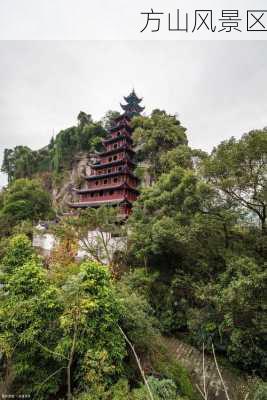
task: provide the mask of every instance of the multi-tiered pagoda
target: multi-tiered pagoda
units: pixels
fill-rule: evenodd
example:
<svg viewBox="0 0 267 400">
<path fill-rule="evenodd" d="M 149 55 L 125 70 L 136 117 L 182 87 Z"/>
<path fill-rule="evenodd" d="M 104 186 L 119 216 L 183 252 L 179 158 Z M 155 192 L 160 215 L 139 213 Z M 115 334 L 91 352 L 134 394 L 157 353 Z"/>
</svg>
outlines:
<svg viewBox="0 0 267 400">
<path fill-rule="evenodd" d="M 77 203 L 71 203 L 71 207 L 78 208 L 97 207 L 102 205 L 119 206 L 119 213 L 126 217 L 130 214 L 133 202 L 137 199 L 138 193 L 137 187 L 138 183 L 138 179 L 134 174 L 135 165 L 134 160 L 135 153 L 133 149 L 132 130 L 130 123 L 133 116 L 138 115 L 145 109 L 139 105 L 142 99 L 138 98 L 133 90 L 128 97 L 124 97 L 126 104 L 120 104 L 124 112 L 114 120 L 114 125 L 109 131 L 107 138 L 102 141 L 105 150 L 97 155 L 98 161 L 90 165 L 91 169 L 90 175 L 86 177 L 87 183 L 86 188 L 74 191 L 81 197 Z"/>
</svg>

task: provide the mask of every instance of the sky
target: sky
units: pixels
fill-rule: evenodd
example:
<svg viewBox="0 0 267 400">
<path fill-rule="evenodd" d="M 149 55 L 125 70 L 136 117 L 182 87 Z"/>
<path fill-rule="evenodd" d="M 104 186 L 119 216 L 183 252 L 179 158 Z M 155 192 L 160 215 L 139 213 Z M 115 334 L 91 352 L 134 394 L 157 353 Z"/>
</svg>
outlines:
<svg viewBox="0 0 267 400">
<path fill-rule="evenodd" d="M 101 119 L 108 110 L 121 110 L 119 105 L 134 87 L 136 92 L 143 100 L 148 115 L 155 108 L 165 109 L 170 114 L 178 113 L 180 121 L 186 127 L 190 146 L 209 151 L 223 140 L 232 136 L 239 137 L 250 130 L 267 126 L 267 47 L 265 41 L 0 41 L 0 159 L 5 148 L 11 148 L 17 145 L 27 145 L 33 149 L 37 149 L 47 145 L 53 135 L 57 134 L 60 130 L 76 124 L 76 117 L 81 110 L 91 114 L 95 120 Z M 0 178 L 0 185 L 6 184 L 6 177 L 2 174 Z"/>
</svg>

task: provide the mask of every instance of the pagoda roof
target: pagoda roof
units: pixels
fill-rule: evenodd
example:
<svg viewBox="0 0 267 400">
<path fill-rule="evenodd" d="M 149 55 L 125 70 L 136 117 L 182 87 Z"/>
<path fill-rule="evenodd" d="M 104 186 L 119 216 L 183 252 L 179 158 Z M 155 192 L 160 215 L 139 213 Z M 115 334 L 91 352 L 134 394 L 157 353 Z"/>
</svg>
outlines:
<svg viewBox="0 0 267 400">
<path fill-rule="evenodd" d="M 124 97 L 124 100 L 128 103 L 135 103 L 139 104 L 143 99 L 144 98 L 138 98 L 138 96 L 136 94 L 134 88 L 131 93 L 128 96 Z"/>
<path fill-rule="evenodd" d="M 111 205 L 111 206 L 115 205 L 126 204 L 124 203 L 131 205 L 131 201 L 130 203 L 125 197 L 120 198 L 122 199 L 104 200 L 94 201 L 82 202 L 78 202 L 68 203 L 69 206 L 73 208 L 78 208 L 97 207 L 103 205 Z"/>
<path fill-rule="evenodd" d="M 133 116 L 138 115 L 143 111 L 144 111 L 145 107 L 140 106 L 139 104 L 142 100 L 142 98 L 138 98 L 138 97 L 133 89 L 131 93 L 128 96 L 124 97 L 126 104 L 120 104 L 123 110 L 124 110 L 124 114 L 122 114 L 131 119 Z"/>
<path fill-rule="evenodd" d="M 116 125 L 115 125 L 112 127 L 111 127 L 109 131 L 112 132 L 116 131 L 123 128 L 126 129 L 128 130 L 126 131 L 132 132 L 132 129 L 130 125 L 128 124 L 126 124 L 121 121 L 121 122 Z"/>
<path fill-rule="evenodd" d="M 128 135 L 122 134 L 121 135 L 113 137 L 112 136 L 107 138 L 102 141 L 104 143 L 113 143 L 122 139 L 126 139 L 128 142 L 132 144 L 133 142 L 132 138 Z"/>
<path fill-rule="evenodd" d="M 126 151 L 133 154 L 134 153 L 136 152 L 130 148 L 126 146 L 128 145 L 123 145 L 123 146 L 111 149 L 112 150 L 108 150 L 101 152 L 97 153 L 98 156 L 104 156 L 112 154 L 115 154 L 121 151 L 122 150 Z"/>
<path fill-rule="evenodd" d="M 137 193 L 139 193 L 139 191 L 135 188 L 131 186 L 126 182 L 121 183 L 116 185 L 109 185 L 107 184 L 103 186 L 95 188 L 79 189 L 74 189 L 72 190 L 79 194 L 88 193 L 97 192 L 101 190 L 105 190 L 124 189 L 128 189 Z"/>
<path fill-rule="evenodd" d="M 132 104 L 134 105 L 128 104 L 120 104 L 122 108 L 125 112 L 125 116 L 126 115 L 130 117 L 135 114 L 137 115 L 144 111 L 145 107 L 138 106 L 140 105 L 138 104 Z"/>
<path fill-rule="evenodd" d="M 123 112 L 123 114 L 121 114 L 113 120 L 117 122 L 124 119 L 125 119 L 129 120 L 127 121 L 130 122 L 130 118 L 127 114 L 126 116 Z"/>
<path fill-rule="evenodd" d="M 90 164 L 91 168 L 96 169 L 106 168 L 110 166 L 114 166 L 126 163 L 128 163 L 133 165 L 137 165 L 134 162 L 127 158 L 123 158 L 123 159 L 111 161 L 111 162 L 100 164 L 102 163 L 96 164 Z"/>
<path fill-rule="evenodd" d="M 127 170 L 124 169 L 124 170 L 107 173 L 99 175 L 94 175 L 86 176 L 85 179 L 88 180 L 95 180 L 108 177 L 112 177 L 122 175 L 126 175 L 130 176 L 134 178 L 138 181 L 139 180 L 127 167 Z"/>
</svg>

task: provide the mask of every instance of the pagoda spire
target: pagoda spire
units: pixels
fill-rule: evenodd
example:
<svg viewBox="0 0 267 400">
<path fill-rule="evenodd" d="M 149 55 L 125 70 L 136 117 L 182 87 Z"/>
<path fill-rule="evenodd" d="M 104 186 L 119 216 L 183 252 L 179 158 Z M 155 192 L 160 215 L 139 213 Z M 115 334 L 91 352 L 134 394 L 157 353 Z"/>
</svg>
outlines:
<svg viewBox="0 0 267 400">
<path fill-rule="evenodd" d="M 142 98 L 138 98 L 138 97 L 136 94 L 134 88 L 131 93 L 128 96 L 124 97 L 126 104 L 120 104 L 123 110 L 124 110 L 124 114 L 130 117 L 132 117 L 136 115 L 140 115 L 140 113 L 144 111 L 145 107 L 140 106 L 139 104 L 142 100 Z"/>
</svg>

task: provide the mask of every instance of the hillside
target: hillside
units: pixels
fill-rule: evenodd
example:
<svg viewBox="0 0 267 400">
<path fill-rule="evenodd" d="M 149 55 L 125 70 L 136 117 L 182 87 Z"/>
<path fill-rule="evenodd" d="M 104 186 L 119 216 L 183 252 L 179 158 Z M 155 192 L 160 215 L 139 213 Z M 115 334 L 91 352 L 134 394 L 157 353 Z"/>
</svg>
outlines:
<svg viewBox="0 0 267 400">
<path fill-rule="evenodd" d="M 102 122 L 94 122 L 89 114 L 79 113 L 77 126 L 62 130 L 45 148 L 35 151 L 23 146 L 6 150 L 2 170 L 8 174 L 10 185 L 0 194 L 0 273 L 1 278 L 0 317 L 0 394 L 13 393 L 18 396 L 22 393 L 38 400 L 201 400 L 266 400 L 267 358 L 266 326 L 267 282 L 266 261 L 267 257 L 266 202 L 267 129 L 249 131 L 238 140 L 231 138 L 223 142 L 209 154 L 189 147 L 186 132 L 177 117 L 157 109 L 148 116 L 134 116 L 132 124 L 137 166 L 135 172 L 140 178 L 140 194 L 129 218 L 122 223 L 115 207 L 90 208 L 66 215 L 73 187 L 82 187 L 84 175 L 90 172 L 88 163 L 101 148 L 101 142 L 117 113 L 109 112 Z M 32 245 L 32 237 L 39 219 L 51 221 L 48 229 L 57 237 L 57 244 L 48 258 L 38 255 Z M 78 261 L 76 255 L 79 246 L 83 247 L 85 258 Z M 87 231 L 94 232 L 93 241 Z"/>
<path fill-rule="evenodd" d="M 52 194 L 54 207 L 65 208 L 65 203 L 72 197 L 71 188 L 75 185 L 80 185 L 82 176 L 88 169 L 88 163 L 92 154 L 101 148 L 101 140 L 107 133 L 106 129 L 108 126 L 110 115 L 112 116 L 115 112 L 107 113 L 106 118 L 99 122 L 94 122 L 89 114 L 80 112 L 77 118 L 78 125 L 63 130 L 57 134 L 55 138 L 52 138 L 47 146 L 39 150 L 35 151 L 25 146 L 17 146 L 13 149 L 5 149 L 2 167 L 2 172 L 7 174 L 9 182 L 16 179 L 25 178 L 37 178 L 42 180 L 45 188 Z"/>
</svg>

